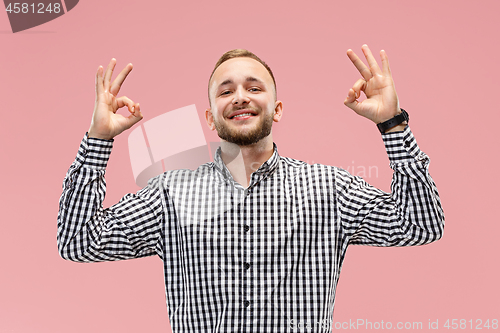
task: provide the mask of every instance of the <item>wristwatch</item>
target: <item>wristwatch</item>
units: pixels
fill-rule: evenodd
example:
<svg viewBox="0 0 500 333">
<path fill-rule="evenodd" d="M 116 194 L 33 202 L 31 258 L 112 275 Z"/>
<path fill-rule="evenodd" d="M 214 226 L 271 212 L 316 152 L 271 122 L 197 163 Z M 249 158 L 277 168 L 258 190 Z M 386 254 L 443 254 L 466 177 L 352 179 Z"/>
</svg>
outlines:
<svg viewBox="0 0 500 333">
<path fill-rule="evenodd" d="M 408 122 L 409 120 L 409 116 L 407 112 L 404 109 L 400 108 L 402 112 L 394 117 L 384 122 L 377 124 L 377 126 L 381 134 L 384 134 L 387 130 L 404 122 L 404 121 Z"/>
</svg>

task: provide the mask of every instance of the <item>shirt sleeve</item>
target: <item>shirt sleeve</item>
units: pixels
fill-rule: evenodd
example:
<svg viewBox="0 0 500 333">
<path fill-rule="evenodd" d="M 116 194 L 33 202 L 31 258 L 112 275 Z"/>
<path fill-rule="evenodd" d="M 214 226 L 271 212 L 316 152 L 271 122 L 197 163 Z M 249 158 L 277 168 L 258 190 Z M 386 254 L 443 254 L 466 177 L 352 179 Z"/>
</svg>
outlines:
<svg viewBox="0 0 500 333">
<path fill-rule="evenodd" d="M 336 178 L 336 185 L 338 205 L 338 213 L 342 229 L 350 244 L 381 246 L 399 246 L 422 245 L 439 239 L 443 236 L 444 220 L 444 214 L 436 186 L 429 173 L 428 168 L 430 160 L 428 156 L 420 150 L 410 129 L 407 125 L 403 131 L 383 134 L 382 136 L 390 162 L 390 166 L 394 171 L 391 186 L 391 193 L 386 193 L 366 183 L 362 178 L 353 176 L 344 170 L 337 169 Z"/>
<path fill-rule="evenodd" d="M 107 209 L 103 209 L 102 203 L 105 195 L 106 185 L 104 177 L 105 171 L 114 141 L 89 138 L 85 135 L 81 143 L 75 160 L 70 167 L 63 182 L 63 190 L 59 204 L 57 242 L 60 255 L 65 259 L 81 262 L 109 261 L 136 258 L 157 254 L 161 257 L 162 239 L 161 235 L 164 218 L 160 185 L 160 177 L 152 179 L 147 186 L 135 194 L 127 194 L 118 203 Z"/>
</svg>

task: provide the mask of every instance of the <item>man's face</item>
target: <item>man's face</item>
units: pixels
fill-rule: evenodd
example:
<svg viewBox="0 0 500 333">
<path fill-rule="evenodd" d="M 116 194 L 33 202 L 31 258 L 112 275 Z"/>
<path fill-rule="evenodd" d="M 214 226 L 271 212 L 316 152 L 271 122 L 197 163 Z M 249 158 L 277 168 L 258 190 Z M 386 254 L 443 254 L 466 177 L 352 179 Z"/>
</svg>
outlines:
<svg viewBox="0 0 500 333">
<path fill-rule="evenodd" d="M 224 140 L 242 146 L 252 145 L 271 134 L 272 121 L 279 121 L 281 117 L 282 103 L 276 100 L 274 86 L 271 76 L 262 64 L 251 58 L 239 57 L 225 61 L 215 71 L 209 84 L 211 108 L 206 110 L 207 123 L 212 130 L 217 130 L 219 137 Z"/>
</svg>

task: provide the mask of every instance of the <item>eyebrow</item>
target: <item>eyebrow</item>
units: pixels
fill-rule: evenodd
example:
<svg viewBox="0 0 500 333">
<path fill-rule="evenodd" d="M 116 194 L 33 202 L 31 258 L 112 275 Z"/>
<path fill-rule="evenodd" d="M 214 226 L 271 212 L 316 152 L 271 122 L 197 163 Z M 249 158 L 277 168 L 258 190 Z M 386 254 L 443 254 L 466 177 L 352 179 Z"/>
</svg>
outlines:
<svg viewBox="0 0 500 333">
<path fill-rule="evenodd" d="M 245 81 L 248 82 L 257 82 L 262 83 L 264 82 L 254 77 L 247 77 Z M 228 79 L 224 81 L 219 85 L 219 88 L 225 85 L 231 84 L 234 83 L 231 79 Z"/>
</svg>

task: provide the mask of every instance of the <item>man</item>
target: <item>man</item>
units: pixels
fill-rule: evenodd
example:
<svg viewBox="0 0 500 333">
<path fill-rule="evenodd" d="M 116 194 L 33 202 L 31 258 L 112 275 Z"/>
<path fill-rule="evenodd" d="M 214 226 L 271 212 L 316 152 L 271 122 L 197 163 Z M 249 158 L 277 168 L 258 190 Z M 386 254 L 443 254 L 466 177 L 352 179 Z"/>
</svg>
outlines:
<svg viewBox="0 0 500 333">
<path fill-rule="evenodd" d="M 111 83 L 115 60 L 111 61 L 105 73 L 99 66 L 96 82 L 96 103 L 91 126 L 64 181 L 58 220 L 58 246 L 62 258 L 82 262 L 126 259 L 158 254 L 164 263 L 167 305 L 173 332 L 330 332 L 336 286 L 347 246 L 353 244 L 384 246 L 422 245 L 442 237 L 444 217 L 436 187 L 428 172 L 429 158 L 419 149 L 407 123 L 407 114 L 400 109 L 386 53 L 381 51 L 382 69 L 365 44 L 362 49 L 370 67 L 366 67 L 351 49 L 346 53 L 362 76 L 349 91 L 344 104 L 379 125 L 394 173 L 391 193 L 384 193 L 339 168 L 317 164 L 313 165 L 280 156 L 272 138 L 272 123 L 281 120 L 284 105 L 276 97 L 275 79 L 270 68 L 255 55 L 245 50 L 233 50 L 224 54 L 216 65 L 209 82 L 209 107 L 205 113 L 209 128 L 217 131 L 222 141 L 213 161 L 194 170 L 169 171 L 150 180 L 147 186 L 136 194 L 128 194 L 117 204 L 107 209 L 101 208 L 105 190 L 104 173 L 112 145 L 112 138 L 142 119 L 140 105 L 125 97 L 116 97 L 124 80 L 133 67 L 129 64 Z M 126 106 L 130 112 L 128 118 L 115 113 L 117 109 Z M 362 91 L 368 98 L 362 102 L 356 101 Z"/>
</svg>

